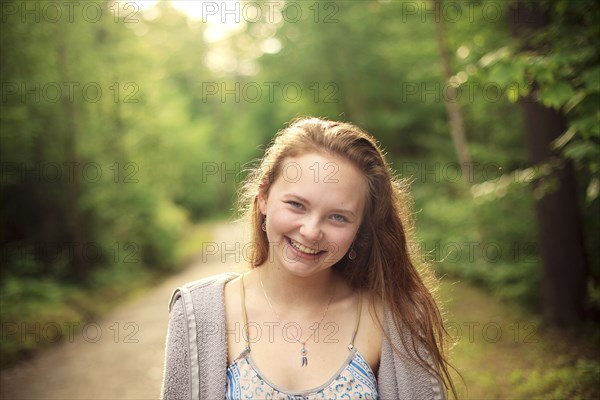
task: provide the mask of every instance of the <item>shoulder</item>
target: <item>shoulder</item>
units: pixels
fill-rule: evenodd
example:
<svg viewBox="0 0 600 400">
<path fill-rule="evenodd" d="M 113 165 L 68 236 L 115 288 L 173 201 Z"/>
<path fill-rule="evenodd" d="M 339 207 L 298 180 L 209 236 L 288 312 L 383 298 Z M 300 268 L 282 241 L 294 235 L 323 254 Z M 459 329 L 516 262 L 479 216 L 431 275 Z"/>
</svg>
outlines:
<svg viewBox="0 0 600 400">
<path fill-rule="evenodd" d="M 358 312 L 358 324 L 355 342 L 355 346 L 359 349 L 361 354 L 370 366 L 372 371 L 376 374 L 379 368 L 383 335 L 383 330 L 381 326 L 382 316 L 381 304 L 369 291 L 363 290 L 357 290 L 356 302 L 360 301 L 361 306 Z M 356 309 L 354 304 L 351 309 Z"/>
</svg>

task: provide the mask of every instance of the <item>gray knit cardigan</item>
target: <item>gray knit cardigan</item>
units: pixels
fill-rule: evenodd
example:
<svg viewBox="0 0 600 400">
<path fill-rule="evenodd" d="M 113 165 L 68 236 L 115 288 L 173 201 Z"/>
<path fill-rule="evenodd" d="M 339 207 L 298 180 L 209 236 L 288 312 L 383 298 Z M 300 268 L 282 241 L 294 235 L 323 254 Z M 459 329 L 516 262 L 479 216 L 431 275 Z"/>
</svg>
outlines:
<svg viewBox="0 0 600 400">
<path fill-rule="evenodd" d="M 207 400 L 225 399 L 226 390 L 227 342 L 225 323 L 224 288 L 226 283 L 240 275 L 232 273 L 226 273 L 189 283 L 175 290 L 169 304 L 170 318 L 166 346 L 164 373 L 162 388 L 162 398 L 166 400 L 198 399 Z M 411 399 L 445 399 L 445 393 L 439 381 L 410 358 L 406 349 L 404 355 L 399 355 L 393 351 L 389 341 L 384 337 L 382 345 L 377 381 L 379 398 L 384 400 Z M 392 328 L 391 317 L 386 309 L 385 316 L 385 328 L 397 348 L 404 349 L 397 331 Z"/>
</svg>

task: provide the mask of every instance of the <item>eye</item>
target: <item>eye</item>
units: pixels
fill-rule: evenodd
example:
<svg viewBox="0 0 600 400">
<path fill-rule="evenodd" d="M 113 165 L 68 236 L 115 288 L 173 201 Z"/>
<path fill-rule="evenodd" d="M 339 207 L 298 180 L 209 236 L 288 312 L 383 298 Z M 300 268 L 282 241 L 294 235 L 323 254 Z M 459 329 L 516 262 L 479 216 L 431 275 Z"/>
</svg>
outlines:
<svg viewBox="0 0 600 400">
<path fill-rule="evenodd" d="M 338 214 L 334 214 L 333 216 L 332 214 L 332 219 L 336 221 L 337 222 L 348 222 L 348 220 L 342 215 Z"/>
<path fill-rule="evenodd" d="M 288 204 L 293 208 L 299 209 L 303 208 L 302 204 L 299 203 L 295 201 L 291 201 L 292 200 L 284 202 Z"/>
</svg>

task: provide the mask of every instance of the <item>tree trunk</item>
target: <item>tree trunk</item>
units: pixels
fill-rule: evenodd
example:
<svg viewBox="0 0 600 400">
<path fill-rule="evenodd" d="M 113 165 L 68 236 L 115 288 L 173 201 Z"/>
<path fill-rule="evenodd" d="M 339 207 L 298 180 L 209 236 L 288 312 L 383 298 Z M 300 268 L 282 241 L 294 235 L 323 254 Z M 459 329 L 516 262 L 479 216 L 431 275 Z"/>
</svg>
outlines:
<svg viewBox="0 0 600 400">
<path fill-rule="evenodd" d="M 454 145 L 458 160 L 461 166 L 463 176 L 466 182 L 469 187 L 473 184 L 470 171 L 471 161 L 469 153 L 465 130 L 463 117 L 457 101 L 449 101 L 444 95 L 444 101 L 448 117 Z M 455 99 L 457 98 L 457 91 L 456 87 L 452 85 L 448 85 L 452 76 L 451 60 L 448 45 L 445 38 L 446 36 L 444 22 L 444 16 L 440 14 L 442 9 L 441 0 L 434 0 L 436 28 L 436 35 L 443 72 L 443 77 L 445 82 L 448 87 L 445 87 L 444 94 L 449 95 L 448 97 Z"/>
<path fill-rule="evenodd" d="M 569 160 L 562 160 L 561 167 L 552 168 L 549 175 L 537 180 L 534 185 L 536 190 L 542 197 L 537 200 L 536 208 L 539 230 L 540 253 L 543 265 L 542 282 L 542 304 L 545 317 L 549 322 L 559 325 L 576 324 L 582 320 L 584 313 L 585 284 L 587 270 L 582 225 L 578 206 L 575 176 L 572 164 Z M 535 86 L 530 97 L 520 102 L 524 113 L 526 142 L 531 161 L 535 166 L 540 166 L 560 156 L 551 148 L 551 142 L 562 134 L 566 129 L 566 119 L 561 112 L 546 107 L 535 100 Z M 519 0 L 510 10 L 509 18 L 511 22 L 514 36 L 524 38 L 528 30 L 538 29 L 549 23 L 547 16 L 543 14 L 536 3 L 525 4 Z M 553 187 L 549 190 L 545 189 L 549 182 Z"/>
<path fill-rule="evenodd" d="M 457 99 L 457 88 L 453 85 L 449 85 L 452 74 L 452 69 L 450 52 L 448 44 L 446 40 L 446 33 L 442 11 L 442 7 L 441 0 L 434 0 L 436 31 L 436 36 L 442 68 L 443 78 L 446 85 L 443 91 L 444 95 L 444 101 L 456 154 L 461 167 L 462 175 L 468 189 L 474 184 L 473 175 L 471 168 L 473 164 L 470 155 L 464 122 L 463 114 L 457 101 L 449 101 L 449 98 L 453 99 Z M 471 206 L 477 227 L 477 239 L 480 244 L 484 243 L 487 236 L 483 221 L 477 206 L 474 202 L 473 196 L 469 192 L 469 198 L 471 202 Z"/>
</svg>

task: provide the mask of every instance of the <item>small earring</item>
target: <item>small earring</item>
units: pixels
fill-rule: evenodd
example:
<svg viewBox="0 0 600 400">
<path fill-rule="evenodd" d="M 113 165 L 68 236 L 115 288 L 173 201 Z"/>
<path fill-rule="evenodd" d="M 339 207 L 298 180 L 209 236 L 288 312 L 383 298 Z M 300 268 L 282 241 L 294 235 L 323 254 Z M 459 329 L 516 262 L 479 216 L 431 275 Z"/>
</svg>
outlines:
<svg viewBox="0 0 600 400">
<path fill-rule="evenodd" d="M 348 258 L 351 260 L 355 260 L 357 256 L 356 251 L 354 249 L 354 244 L 352 244 L 348 253 Z"/>
<path fill-rule="evenodd" d="M 261 226 L 261 229 L 266 232 L 267 228 L 266 230 L 266 215 Z"/>
</svg>

